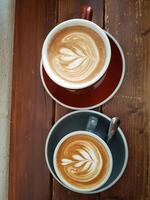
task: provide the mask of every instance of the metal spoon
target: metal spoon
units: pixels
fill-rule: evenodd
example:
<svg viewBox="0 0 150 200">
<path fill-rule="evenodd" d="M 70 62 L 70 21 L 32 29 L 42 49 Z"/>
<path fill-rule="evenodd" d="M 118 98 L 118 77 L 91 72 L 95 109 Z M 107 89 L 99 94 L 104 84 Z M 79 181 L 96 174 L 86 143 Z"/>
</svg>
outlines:
<svg viewBox="0 0 150 200">
<path fill-rule="evenodd" d="M 106 143 L 109 143 L 114 135 L 115 135 L 116 131 L 120 124 L 120 119 L 117 117 L 113 117 L 111 120 L 109 127 L 108 134 L 107 133 Z"/>
</svg>

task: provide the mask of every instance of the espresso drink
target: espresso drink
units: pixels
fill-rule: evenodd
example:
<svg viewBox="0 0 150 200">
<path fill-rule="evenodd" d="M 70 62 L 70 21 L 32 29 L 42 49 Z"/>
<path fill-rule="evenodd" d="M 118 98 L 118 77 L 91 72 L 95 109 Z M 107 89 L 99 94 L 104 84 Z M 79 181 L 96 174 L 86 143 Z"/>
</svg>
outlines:
<svg viewBox="0 0 150 200">
<path fill-rule="evenodd" d="M 60 178 L 61 176 L 63 180 L 76 189 L 84 190 L 85 189 L 89 189 L 91 190 L 101 184 L 102 182 L 106 177 L 108 173 L 110 165 L 110 161 L 109 156 L 103 144 L 97 139 L 89 135 L 85 134 L 84 135 L 81 130 L 81 132 L 76 132 L 79 134 L 73 135 L 71 136 L 64 141 L 62 143 L 58 149 L 58 150 L 55 156 L 55 168 L 57 169 L 58 175 Z"/>
<path fill-rule="evenodd" d="M 91 80 L 100 72 L 103 67 L 105 61 L 106 53 L 104 43 L 98 33 L 91 29 L 87 27 L 83 26 L 72 26 L 63 29 L 57 33 L 53 38 L 49 44 L 47 55 L 49 64 L 51 68 L 54 72 L 56 74 L 64 80 L 68 82 L 77 83 L 85 83 Z"/>
</svg>

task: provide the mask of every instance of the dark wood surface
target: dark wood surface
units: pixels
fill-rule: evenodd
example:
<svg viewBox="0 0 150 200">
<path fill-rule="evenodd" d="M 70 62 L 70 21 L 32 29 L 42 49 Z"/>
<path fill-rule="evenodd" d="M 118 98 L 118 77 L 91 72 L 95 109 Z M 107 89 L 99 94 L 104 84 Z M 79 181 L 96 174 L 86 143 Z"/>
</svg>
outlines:
<svg viewBox="0 0 150 200">
<path fill-rule="evenodd" d="M 79 199 L 83 200 L 87 199 L 118 200 L 146 200 L 150 199 L 150 148 L 149 150 L 150 141 L 150 63 L 149 59 L 150 55 L 150 0 L 144 0 L 133 1 L 127 0 L 122 1 L 118 0 L 54 0 L 16 0 L 15 30 L 14 51 L 13 74 L 12 104 L 11 117 L 10 159 L 9 186 L 9 200 L 54 200 Z M 64 188 L 53 179 L 49 172 L 45 163 L 44 152 L 45 139 L 52 125 L 62 116 L 71 111 L 55 103 L 47 94 L 42 86 L 39 74 L 39 65 L 40 61 L 42 44 L 48 32 L 58 23 L 67 19 L 80 17 L 82 5 L 91 5 L 94 11 L 93 21 L 115 36 L 122 46 L 125 53 L 126 63 L 126 73 L 125 80 L 120 90 L 113 99 L 101 108 L 104 113 L 110 116 L 119 116 L 122 121 L 121 127 L 123 128 L 129 144 L 129 160 L 127 168 L 124 175 L 117 184 L 107 191 L 94 195 L 83 195 L 72 192 Z"/>
</svg>

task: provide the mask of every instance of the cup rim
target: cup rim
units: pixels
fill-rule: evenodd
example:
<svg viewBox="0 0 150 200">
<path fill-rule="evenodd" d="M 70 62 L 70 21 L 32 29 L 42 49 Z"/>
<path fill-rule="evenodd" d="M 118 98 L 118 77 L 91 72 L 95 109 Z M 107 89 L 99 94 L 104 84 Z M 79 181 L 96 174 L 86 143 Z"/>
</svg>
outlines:
<svg viewBox="0 0 150 200">
<path fill-rule="evenodd" d="M 105 73 L 106 72 L 110 62 L 111 58 L 111 49 L 109 40 L 104 30 L 99 26 L 93 22 L 88 20 L 82 19 L 80 19 L 76 18 L 78 19 L 73 19 L 67 20 L 55 26 L 47 35 L 44 41 L 42 49 L 42 62 L 45 70 L 48 75 L 56 84 L 68 89 L 82 89 L 90 86 L 97 82 Z M 75 25 L 80 25 L 91 28 L 93 30 L 99 34 L 99 35 L 102 39 L 104 43 L 106 51 L 106 57 L 105 62 L 102 68 L 98 74 L 92 79 L 89 81 L 85 83 L 79 83 L 77 84 L 66 81 L 60 77 L 51 69 L 50 65 L 47 60 L 47 51 L 48 45 L 51 39 L 57 32 L 66 27 L 77 26 Z"/>
<path fill-rule="evenodd" d="M 111 121 L 111 118 L 102 113 L 96 112 L 98 111 L 90 110 L 77 110 L 79 111 L 74 111 L 67 114 L 62 117 L 54 124 L 50 130 L 46 139 L 45 148 L 45 157 L 47 165 L 47 166 L 49 170 L 53 176 L 60 184 L 68 189 L 70 189 L 60 181 L 55 175 L 49 164 L 47 151 L 48 147 L 49 140 L 51 136 L 51 134 L 57 125 L 66 118 L 73 114 L 84 112 L 87 113 L 92 113 L 97 114 L 101 116 L 110 121 Z M 113 186 L 122 176 L 126 168 L 128 161 L 128 147 L 126 139 L 123 132 L 121 128 L 119 126 L 118 131 L 119 129 L 119 133 L 122 138 L 125 149 L 125 154 L 124 163 L 122 169 L 114 181 L 113 181 L 108 185 L 104 187 L 99 189 L 100 190 L 96 190 L 89 192 L 80 192 L 78 193 L 89 194 L 93 194 L 105 191 L 106 190 Z M 73 192 L 74 190 L 71 189 Z"/>
<path fill-rule="evenodd" d="M 76 130 L 78 131 L 74 131 L 69 133 L 62 138 L 58 143 L 55 148 L 53 157 L 53 161 L 54 169 L 57 175 L 61 182 L 62 181 L 68 188 L 72 189 L 77 192 L 83 191 L 84 192 L 89 192 L 95 190 L 100 187 L 106 183 L 110 176 L 112 171 L 113 163 L 112 154 L 106 142 L 101 138 L 95 134 L 91 132 L 84 130 Z M 58 168 L 57 167 L 56 160 L 56 156 L 58 152 L 59 148 L 64 141 L 72 136 L 77 135 L 79 134 L 82 134 L 94 137 L 95 138 L 103 145 L 109 157 L 109 159 L 110 165 L 106 176 L 103 181 L 96 186 L 90 189 L 81 189 L 74 186 L 70 184 L 64 179 L 63 178 L 59 172 Z"/>
</svg>

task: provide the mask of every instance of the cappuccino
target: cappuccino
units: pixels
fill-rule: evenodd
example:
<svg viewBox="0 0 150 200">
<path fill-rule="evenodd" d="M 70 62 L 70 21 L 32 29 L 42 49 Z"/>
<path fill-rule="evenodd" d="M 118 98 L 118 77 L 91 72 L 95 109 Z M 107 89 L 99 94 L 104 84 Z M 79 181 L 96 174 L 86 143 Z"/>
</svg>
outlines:
<svg viewBox="0 0 150 200">
<path fill-rule="evenodd" d="M 49 65 L 55 74 L 65 81 L 76 84 L 77 83 L 86 83 L 94 79 L 99 73 L 103 67 L 105 62 L 106 56 L 106 51 L 104 43 L 102 39 L 98 33 L 91 29 L 87 27 L 83 26 L 72 26 L 65 28 L 56 33 L 49 43 L 47 51 L 47 58 Z"/>
<path fill-rule="evenodd" d="M 82 190 L 94 190 L 104 182 L 106 181 L 106 178 L 110 172 L 111 165 L 110 156 L 104 144 L 99 140 L 95 137 L 91 135 L 91 133 L 83 131 L 79 131 L 77 132 L 73 132 L 70 137 L 67 138 L 60 143 L 62 144 L 58 144 L 57 148 L 55 149 L 54 158 L 54 166 L 57 174 L 61 180 L 63 182 L 67 185 L 68 185 L 72 188 Z"/>
</svg>

